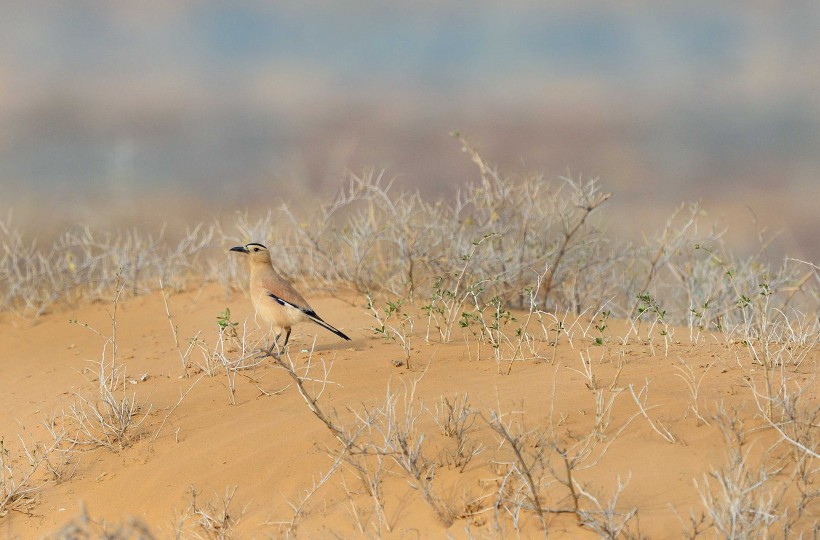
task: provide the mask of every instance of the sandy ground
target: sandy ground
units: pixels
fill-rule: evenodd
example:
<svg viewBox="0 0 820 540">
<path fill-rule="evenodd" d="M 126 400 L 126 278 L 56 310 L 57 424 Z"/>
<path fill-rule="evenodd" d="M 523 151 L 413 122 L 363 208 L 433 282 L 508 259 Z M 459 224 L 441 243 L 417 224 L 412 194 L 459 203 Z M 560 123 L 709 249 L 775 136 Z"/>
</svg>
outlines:
<svg viewBox="0 0 820 540">
<path fill-rule="evenodd" d="M 698 515 L 703 509 L 693 481 L 727 460 L 727 445 L 714 419 L 706 426 L 692 413 L 693 398 L 675 366 L 688 366 L 701 384 L 698 399 L 700 414 L 710 420 L 721 402 L 726 410 L 737 408 L 749 431 L 750 459 L 778 438 L 771 429 L 762 428 L 749 384 L 761 375 L 750 363 L 744 346 L 716 336 L 694 345 L 685 329 L 676 330 L 667 354 L 657 337 L 652 345 L 634 338 L 624 345 L 617 342 L 626 332 L 624 324 L 610 321 L 604 346 L 595 346 L 577 330 L 572 343 L 561 337 L 552 363 L 552 347 L 545 343 L 547 360 L 528 360 L 497 364 L 488 346 L 478 352 L 460 337 L 449 344 L 424 342 L 424 324 L 416 323 L 410 369 L 393 364 L 404 357 L 400 346 L 374 334 L 363 296 L 351 293 L 338 296 L 307 295 L 318 313 L 354 338 L 346 343 L 318 327 L 303 324 L 294 330 L 290 352 L 295 364 L 304 366 L 315 335 L 312 377 L 322 377 L 322 365 L 332 366 L 328 384 L 317 403 L 347 427 L 355 425 L 354 413 L 384 404 L 389 387 L 402 410 L 406 403 L 422 411 L 416 423 L 416 440 L 422 440 L 424 455 L 437 464 L 430 481 L 436 498 L 453 511 L 453 523 L 447 527 L 406 474 L 388 462 L 382 486 L 383 519 L 379 519 L 373 497 L 367 494 L 352 466 L 344 463 L 302 508 L 293 533 L 301 537 L 372 537 L 415 538 L 516 537 L 512 519 L 504 513 L 497 530 L 493 504 L 510 458 L 509 449 L 480 417 L 475 420 L 471 439 L 484 448 L 462 471 L 444 458 L 454 444 L 433 421 L 435 406 L 468 392 L 470 405 L 489 419 L 493 409 L 532 435 L 554 428 L 568 448 L 592 428 L 596 414 L 595 392 L 583 374 L 582 358 L 589 357 L 601 400 L 614 400 L 611 419 L 596 442 L 594 454 L 577 473 L 577 480 L 604 503 L 614 493 L 618 478 L 627 483 L 615 508 L 620 512 L 638 508 L 628 527 L 652 538 L 679 537 L 691 511 Z M 94 447 L 75 453 L 68 478 L 54 483 L 44 472 L 37 477 L 46 481 L 26 511 L 13 510 L 0 519 L 0 538 L 38 538 L 54 534 L 85 510 L 98 523 L 118 524 L 136 517 L 160 538 L 170 537 L 191 504 L 191 485 L 199 493 L 198 504 L 217 503 L 227 490 L 237 489 L 230 506 L 236 538 L 284 537 L 296 504 L 333 464 L 341 444 L 311 412 L 284 370 L 268 359 L 236 376 L 234 404 L 224 368 L 208 377 L 202 352 L 196 348 L 185 376 L 160 293 L 121 299 L 116 312 L 117 361 L 126 366 L 127 389 L 134 392 L 146 416 L 132 444 L 118 452 Z M 0 432 L 8 449 L 19 448 L 18 434 L 26 441 L 47 439 L 42 421 L 69 408 L 76 394 L 91 395 L 96 387 L 93 371 L 104 351 L 105 339 L 84 324 L 110 337 L 112 303 L 93 303 L 28 321 L 4 313 L 0 338 Z M 195 335 L 212 349 L 217 341 L 217 315 L 229 306 L 233 318 L 258 335 L 248 299 L 240 292 L 230 293 L 215 284 L 168 296 L 183 351 Z M 551 537 L 597 537 L 570 513 L 551 513 L 546 516 Z M 639 391 L 649 380 L 648 415 L 657 426 L 665 425 L 675 442 L 666 441 L 639 412 L 628 385 Z M 550 509 L 572 508 L 568 491 L 556 483 L 545 489 Z M 793 377 L 810 385 L 819 354 L 815 349 Z M 532 513 L 525 512 L 520 524 L 525 536 L 538 535 L 541 527 Z M 205 535 L 190 515 L 182 524 L 187 536 Z M 418 380 L 412 398 L 405 397 L 413 380 Z M 560 459 L 551 456 L 561 478 Z M 809 399 L 819 399 L 814 387 Z"/>
</svg>

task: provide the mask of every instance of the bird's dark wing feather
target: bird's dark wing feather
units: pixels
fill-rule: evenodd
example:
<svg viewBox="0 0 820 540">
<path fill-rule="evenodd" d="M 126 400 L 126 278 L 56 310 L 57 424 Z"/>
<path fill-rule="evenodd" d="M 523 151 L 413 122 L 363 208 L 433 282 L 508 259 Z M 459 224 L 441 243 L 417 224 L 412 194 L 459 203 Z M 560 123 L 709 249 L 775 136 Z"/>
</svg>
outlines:
<svg viewBox="0 0 820 540">
<path fill-rule="evenodd" d="M 299 310 L 307 316 L 314 322 L 344 339 L 350 341 L 351 339 L 345 334 L 326 322 L 311 308 L 303 308 L 286 301 L 280 297 L 269 291 L 268 295 L 278 303 L 283 306 L 290 307 Z"/>
</svg>

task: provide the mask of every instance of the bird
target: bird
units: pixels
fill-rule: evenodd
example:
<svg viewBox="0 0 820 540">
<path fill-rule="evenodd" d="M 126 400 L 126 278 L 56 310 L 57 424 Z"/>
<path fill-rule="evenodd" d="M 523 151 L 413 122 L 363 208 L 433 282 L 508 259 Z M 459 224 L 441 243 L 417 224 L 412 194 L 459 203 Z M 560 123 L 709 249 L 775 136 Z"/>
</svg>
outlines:
<svg viewBox="0 0 820 540">
<path fill-rule="evenodd" d="M 351 338 L 322 319 L 310 306 L 303 296 L 282 276 L 274 269 L 269 249 L 263 244 L 253 242 L 240 246 L 233 247 L 229 250 L 248 255 L 250 270 L 250 294 L 255 311 L 265 322 L 269 323 L 275 334 L 273 343 L 267 352 L 271 355 L 275 346 L 278 352 L 286 347 L 294 324 L 311 321 L 319 325 L 343 339 L 350 342 Z M 278 343 L 280 336 L 285 333 L 284 341 L 280 350 Z"/>
</svg>

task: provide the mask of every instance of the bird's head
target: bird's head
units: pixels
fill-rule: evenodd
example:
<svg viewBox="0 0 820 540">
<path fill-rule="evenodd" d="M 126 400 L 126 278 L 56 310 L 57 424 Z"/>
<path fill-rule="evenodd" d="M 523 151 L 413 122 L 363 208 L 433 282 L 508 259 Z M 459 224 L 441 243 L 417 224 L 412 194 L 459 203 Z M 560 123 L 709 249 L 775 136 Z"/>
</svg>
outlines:
<svg viewBox="0 0 820 540">
<path fill-rule="evenodd" d="M 230 248 L 230 251 L 240 252 L 249 256 L 252 263 L 265 263 L 270 264 L 271 260 L 270 254 L 266 246 L 258 243 L 249 243 L 243 246 L 238 246 Z"/>
</svg>

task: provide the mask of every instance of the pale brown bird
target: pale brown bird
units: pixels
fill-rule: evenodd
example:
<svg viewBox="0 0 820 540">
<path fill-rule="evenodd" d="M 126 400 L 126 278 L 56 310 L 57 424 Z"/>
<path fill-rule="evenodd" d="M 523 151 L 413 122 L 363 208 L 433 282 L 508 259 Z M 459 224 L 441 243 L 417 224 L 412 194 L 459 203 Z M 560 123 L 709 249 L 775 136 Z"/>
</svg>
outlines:
<svg viewBox="0 0 820 540">
<path fill-rule="evenodd" d="M 250 293 L 252 302 L 256 312 L 263 320 L 270 324 L 274 332 L 274 342 L 270 347 L 269 352 L 278 347 L 278 340 L 284 330 L 285 334 L 282 351 L 287 344 L 291 333 L 291 326 L 301 322 L 312 321 L 342 338 L 349 341 L 349 337 L 319 317 L 300 293 L 283 277 L 273 267 L 269 250 L 264 245 L 257 243 L 250 243 L 243 246 L 232 247 L 229 251 L 235 251 L 248 255 L 250 264 Z"/>
</svg>

